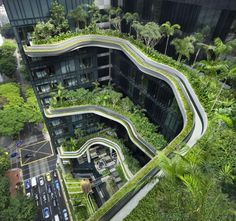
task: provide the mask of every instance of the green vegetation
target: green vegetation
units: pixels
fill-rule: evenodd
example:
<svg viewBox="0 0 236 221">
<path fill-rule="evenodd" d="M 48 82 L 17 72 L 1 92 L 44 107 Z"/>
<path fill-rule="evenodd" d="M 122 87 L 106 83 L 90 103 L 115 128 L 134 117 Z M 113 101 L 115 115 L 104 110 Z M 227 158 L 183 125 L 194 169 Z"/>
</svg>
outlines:
<svg viewBox="0 0 236 221">
<path fill-rule="evenodd" d="M 157 39 L 151 39 L 152 35 L 148 36 L 145 34 L 151 32 L 151 28 L 146 32 L 143 31 L 144 25 L 136 21 L 129 24 L 136 31 L 136 40 L 132 37 L 127 36 L 116 31 L 106 30 L 99 30 L 92 25 L 83 30 L 79 30 L 74 33 L 65 33 L 54 38 L 50 38 L 47 42 L 40 41 L 35 41 L 35 43 L 51 43 L 60 41 L 75 36 L 86 34 L 110 35 L 126 39 L 135 45 L 153 60 L 170 66 L 184 74 L 192 85 L 204 107 L 208 114 L 210 125 L 204 138 L 200 140 L 192 152 L 188 154 L 184 160 L 178 159 L 178 154 L 175 161 L 170 161 L 164 157 L 160 160 L 156 158 L 139 171 L 136 176 L 109 200 L 90 220 L 97 220 L 123 196 L 137 186 L 144 175 L 153 168 L 157 166 L 163 169 L 166 175 L 166 179 L 163 179 L 141 202 L 126 220 L 193 220 L 199 221 L 212 220 L 235 220 L 235 165 L 233 158 L 235 150 L 235 125 L 236 119 L 235 90 L 225 90 L 221 82 L 231 83 L 235 78 L 235 66 L 227 56 L 230 56 L 231 47 L 232 42 L 224 43 L 219 39 L 215 39 L 214 44 L 201 43 L 201 38 L 187 36 L 182 39 L 175 39 L 172 41 L 176 49 L 180 62 L 182 55 L 189 59 L 191 54 L 194 54 L 196 45 L 198 49 L 194 61 L 194 66 L 197 70 L 186 67 L 183 63 L 177 62 L 171 58 L 161 54 L 151 48 L 159 39 L 157 34 Z M 179 148 L 183 139 L 191 129 L 191 114 L 180 88 L 175 84 L 183 100 L 187 113 L 187 125 L 181 133 L 163 152 L 167 154 Z M 200 49 L 205 50 L 207 60 L 198 63 L 197 59 Z M 121 17 L 115 19 L 115 24 L 118 31 Z M 140 40 L 144 40 L 150 47 L 146 47 Z M 199 75 L 199 70 L 205 74 Z M 158 31 L 156 24 L 155 31 Z M 162 34 L 168 37 L 163 31 Z M 153 40 L 153 44 L 149 43 Z M 231 198 L 229 199 L 226 194 Z"/>
<path fill-rule="evenodd" d="M 14 34 L 12 26 L 11 27 L 10 23 L 7 23 L 0 27 L 0 32 L 3 37 L 7 39 L 10 39 L 8 38 L 13 39 L 15 37 Z"/>
<path fill-rule="evenodd" d="M 71 138 L 70 139 L 70 140 L 64 142 L 63 147 L 64 150 L 67 151 L 75 151 L 81 148 L 84 143 L 90 139 L 98 137 L 106 138 L 106 139 L 110 140 L 119 145 L 125 158 L 125 162 L 128 166 L 130 171 L 134 174 L 138 171 L 139 171 L 141 167 L 137 159 L 133 157 L 132 153 L 129 150 L 124 144 L 122 140 L 117 138 L 117 137 L 114 133 L 111 137 L 110 133 L 110 129 L 108 129 L 103 131 L 84 136 L 83 137 L 77 136 L 77 139 Z"/>
<path fill-rule="evenodd" d="M 44 22 L 40 22 L 36 25 L 34 30 L 33 37 L 36 41 L 40 39 L 46 42 L 48 41 L 50 37 L 56 36 L 69 30 L 69 25 L 68 21 L 65 17 L 64 7 L 55 0 L 53 0 L 52 3 L 50 12 L 50 16 L 51 18 L 46 23 Z"/>
<path fill-rule="evenodd" d="M 158 149 L 161 149 L 165 147 L 167 143 L 162 135 L 157 133 L 157 128 L 154 124 L 150 123 L 150 122 L 141 109 L 134 105 L 134 104 L 128 97 L 122 98 L 123 95 L 121 93 L 115 92 L 111 86 L 107 86 L 102 88 L 96 86 L 94 90 L 90 91 L 86 89 L 80 88 L 75 91 L 69 90 L 62 93 L 58 92 L 56 96 L 52 100 L 51 105 L 53 108 L 57 108 L 63 106 L 63 107 L 77 105 L 96 105 L 108 108 L 126 117 L 132 121 L 136 129 L 140 135 L 142 137 L 153 146 Z"/>
<path fill-rule="evenodd" d="M 14 53 L 16 49 L 16 45 L 10 40 L 6 40 L 0 48 L 0 73 L 5 75 L 10 78 L 12 78 L 13 77 L 16 70 L 17 65 L 16 61 L 16 57 L 15 57 Z"/>
<path fill-rule="evenodd" d="M 27 101 L 25 102 L 23 98 L 20 95 L 20 90 L 17 84 L 13 83 L 9 83 L 0 85 L 0 134 L 4 136 L 14 136 L 18 135 L 23 128 L 26 123 L 38 123 L 42 121 L 42 116 L 39 109 L 36 98 L 31 88 L 27 89 L 26 92 Z"/>
<path fill-rule="evenodd" d="M 16 196 L 12 198 L 10 197 L 9 184 L 7 177 L 5 177 L 5 172 L 10 168 L 10 164 L 8 156 L 9 155 L 5 153 L 1 147 L 0 150 L 0 220 L 13 221 L 11 220 L 19 221 L 26 220 L 24 221 L 29 221 L 34 220 L 36 212 L 36 206 L 32 199 L 27 198 L 23 193 L 19 192 L 18 192 Z"/>
<path fill-rule="evenodd" d="M 90 216 L 91 206 L 89 202 L 87 194 L 83 193 L 81 190 L 81 180 L 72 178 L 71 176 L 63 176 L 63 180 L 66 188 L 66 193 L 68 194 L 68 198 L 71 205 L 72 205 L 73 213 L 76 218 L 76 220 L 82 220 L 80 221 L 86 220 Z"/>
</svg>

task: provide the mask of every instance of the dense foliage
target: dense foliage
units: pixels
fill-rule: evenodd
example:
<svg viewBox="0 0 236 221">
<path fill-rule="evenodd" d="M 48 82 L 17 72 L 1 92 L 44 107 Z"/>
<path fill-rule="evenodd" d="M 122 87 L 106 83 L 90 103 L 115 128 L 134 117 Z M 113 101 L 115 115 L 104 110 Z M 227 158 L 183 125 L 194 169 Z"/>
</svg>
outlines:
<svg viewBox="0 0 236 221">
<path fill-rule="evenodd" d="M 88 89 L 80 88 L 75 91 L 69 90 L 71 91 L 64 91 L 63 93 L 58 90 L 58 92 L 52 99 L 51 104 L 54 108 L 63 106 L 63 107 L 67 106 L 80 105 L 96 105 L 105 107 L 115 111 L 131 120 L 139 134 L 150 144 L 157 149 L 161 149 L 165 147 L 167 143 L 163 135 L 157 133 L 157 128 L 154 124 L 150 123 L 149 119 L 145 115 L 143 111 L 137 106 L 127 97 L 123 98 L 123 95 L 113 90 L 112 86 L 107 86 L 103 88 L 99 87 L 95 87 L 94 91 L 89 91 Z"/>
<path fill-rule="evenodd" d="M 9 38 L 12 39 L 15 37 L 12 26 L 11 27 L 10 23 L 7 23 L 0 27 L 0 32 L 3 37 L 9 39 Z"/>
<path fill-rule="evenodd" d="M 23 193 L 19 192 L 17 194 L 14 198 L 10 197 L 9 185 L 8 178 L 4 176 L 6 171 L 10 168 L 10 164 L 8 156 L 0 147 L 0 220 L 9 221 L 15 220 L 16 221 L 20 221 L 24 220 L 26 221 L 30 221 L 34 220 L 36 212 L 36 206 L 32 199 L 27 198 Z"/>
<path fill-rule="evenodd" d="M 82 147 L 83 144 L 90 139 L 98 137 L 102 137 L 112 141 L 117 144 L 118 144 L 120 148 L 121 148 L 125 158 L 125 161 L 129 168 L 132 173 L 135 174 L 141 167 L 138 161 L 135 157 L 133 157 L 132 153 L 129 149 L 129 148 L 125 146 L 124 142 L 120 139 L 118 139 L 115 133 L 111 133 L 111 129 L 108 128 L 99 132 L 84 136 L 78 136 L 78 134 L 76 134 L 77 139 L 71 138 L 70 139 L 70 140 L 64 142 L 63 147 L 65 151 L 75 151 Z"/>
<path fill-rule="evenodd" d="M 12 78 L 15 72 L 17 65 L 16 61 L 16 57 L 15 57 L 14 53 L 16 49 L 16 45 L 11 41 L 10 40 L 6 40 L 0 48 L 0 73 L 5 75 L 11 78 Z"/>
<path fill-rule="evenodd" d="M 20 96 L 20 90 L 17 84 L 13 83 L 8 83 L 0 85 L 0 134 L 2 135 L 11 136 L 18 135 L 23 128 L 26 123 L 38 123 L 42 121 L 42 116 L 39 109 L 36 98 L 31 88 L 27 89 L 26 92 L 27 102 Z"/>
<path fill-rule="evenodd" d="M 72 37 L 84 34 L 112 35 L 126 39 L 133 43 L 149 57 L 156 61 L 170 66 L 176 69 L 185 75 L 191 84 L 208 114 L 209 120 L 209 127 L 206 134 L 195 147 L 193 152 L 188 154 L 186 158 L 179 158 L 174 161 L 170 161 L 163 157 L 158 166 L 164 170 L 166 176 L 140 203 L 137 207 L 126 220 L 194 220 L 198 221 L 213 220 L 235 220 L 235 207 L 234 202 L 229 199 L 235 200 L 235 165 L 233 157 L 235 150 L 235 132 L 236 112 L 235 91 L 224 88 L 224 83 L 232 83 L 235 78 L 235 64 L 231 61 L 235 59 L 230 57 L 230 53 L 235 46 L 232 42 L 224 43 L 217 37 L 212 44 L 207 44 L 195 35 L 173 40 L 172 43 L 175 46 L 180 62 L 182 55 L 189 59 L 191 54 L 194 55 L 196 47 L 198 49 L 193 64 L 196 69 L 192 69 L 182 63 L 176 61 L 171 58 L 161 54 L 152 48 L 164 35 L 167 39 L 165 51 L 166 52 L 170 36 L 163 27 L 171 28 L 171 24 L 160 26 L 160 36 L 158 32 L 159 30 L 156 25 L 149 25 L 143 24 L 134 19 L 129 23 L 129 14 L 125 16 L 126 21 L 135 32 L 135 36 L 130 36 L 120 33 L 120 25 L 122 14 L 119 9 L 119 15 L 110 22 L 117 31 L 107 30 L 99 30 L 96 26 L 92 25 L 73 33 L 69 32 L 51 38 L 46 42 L 39 39 L 34 43 L 50 43 L 57 42 Z M 205 52 L 206 60 L 197 62 L 197 58 L 201 49 Z M 113 202 L 123 195 L 121 190 L 121 192 L 113 197 Z M 103 207 L 97 217 L 107 210 Z M 112 17 L 112 12 L 108 13 L 108 17 Z M 147 171 L 148 166 L 142 170 Z M 130 185 L 135 183 L 135 179 Z"/>
</svg>

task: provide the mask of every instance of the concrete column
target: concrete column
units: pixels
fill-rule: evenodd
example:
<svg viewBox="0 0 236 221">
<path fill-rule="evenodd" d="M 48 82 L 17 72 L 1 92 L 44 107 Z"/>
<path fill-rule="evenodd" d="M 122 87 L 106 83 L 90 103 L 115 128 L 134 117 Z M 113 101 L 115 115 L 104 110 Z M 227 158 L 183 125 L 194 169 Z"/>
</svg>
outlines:
<svg viewBox="0 0 236 221">
<path fill-rule="evenodd" d="M 112 154 L 113 150 L 114 149 L 110 148 L 110 155 L 112 158 Z"/>
<path fill-rule="evenodd" d="M 87 157 L 88 163 L 91 163 L 91 159 L 89 150 L 87 150 L 86 153 L 87 153 Z"/>
</svg>

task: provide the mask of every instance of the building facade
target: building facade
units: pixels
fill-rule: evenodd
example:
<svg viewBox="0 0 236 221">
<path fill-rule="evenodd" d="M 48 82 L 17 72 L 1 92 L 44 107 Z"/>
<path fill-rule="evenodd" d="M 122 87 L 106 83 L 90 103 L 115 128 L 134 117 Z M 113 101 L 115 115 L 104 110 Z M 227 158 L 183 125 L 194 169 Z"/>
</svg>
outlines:
<svg viewBox="0 0 236 221">
<path fill-rule="evenodd" d="M 50 97 L 57 92 L 58 85 L 61 84 L 65 89 L 74 90 L 80 87 L 89 88 L 97 81 L 101 84 L 106 84 L 109 82 L 115 83 L 117 89 L 122 91 L 124 95 L 129 97 L 138 105 L 145 109 L 150 120 L 157 125 L 168 141 L 172 140 L 180 131 L 183 126 L 183 121 L 173 93 L 169 86 L 164 81 L 155 79 L 147 76 L 136 68 L 134 64 L 123 54 L 115 50 L 95 47 L 86 48 L 66 53 L 55 57 L 31 58 L 24 55 L 23 44 L 30 44 L 30 37 L 33 30 L 33 26 L 39 21 L 47 20 L 49 15 L 50 5 L 50 0 L 38 1 L 29 1 L 11 0 L 4 2 L 7 10 L 10 21 L 13 27 L 22 56 L 26 62 L 31 76 L 31 81 L 39 103 L 41 111 L 48 107 L 50 102 Z M 74 131 L 78 128 L 84 129 L 92 133 L 97 131 L 96 124 L 100 118 L 92 113 L 82 115 L 51 119 L 44 117 L 54 148 L 60 146 L 63 141 L 74 135 Z M 66 14 L 78 5 L 83 1 L 74 1 L 58 1 L 64 5 Z M 119 1 L 114 4 L 120 4 Z"/>
</svg>

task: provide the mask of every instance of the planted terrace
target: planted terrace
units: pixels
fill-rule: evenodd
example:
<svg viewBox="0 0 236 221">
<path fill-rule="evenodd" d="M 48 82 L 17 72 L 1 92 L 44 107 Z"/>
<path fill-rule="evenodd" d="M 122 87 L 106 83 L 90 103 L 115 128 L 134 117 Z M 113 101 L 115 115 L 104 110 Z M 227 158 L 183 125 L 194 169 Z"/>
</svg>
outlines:
<svg viewBox="0 0 236 221">
<path fill-rule="evenodd" d="M 160 55 L 150 48 L 147 48 L 142 44 L 117 32 L 109 31 L 86 30 L 79 33 L 73 33 L 73 36 L 86 34 L 99 34 L 97 35 L 90 35 L 71 38 L 71 34 L 64 34 L 62 38 L 58 37 L 57 40 L 67 39 L 56 44 L 25 47 L 25 53 L 31 57 L 54 56 L 80 47 L 93 46 L 98 46 L 122 50 L 135 64 L 138 68 L 146 73 L 166 81 L 172 88 L 175 94 L 175 96 L 184 118 L 184 128 L 180 133 L 164 150 L 165 154 L 170 154 L 173 150 L 181 148 L 182 142 L 187 142 L 189 146 L 193 146 L 196 142 L 196 140 L 202 136 L 206 129 L 207 125 L 207 120 L 206 115 L 190 85 L 185 77 L 178 71 L 169 66 L 154 62 L 155 61 L 166 63 L 179 69 L 179 64 L 165 56 Z M 150 176 L 157 166 L 158 164 L 158 157 L 156 157 L 138 172 L 137 172 L 135 177 L 129 181 L 126 185 L 104 204 L 102 208 L 97 211 L 89 220 L 99 220 L 106 214 L 111 217 L 112 215 L 111 209 L 117 206 L 117 203 L 122 203 L 125 196 L 129 193 L 135 193 L 143 185 L 146 178 L 144 179 L 145 175 Z M 59 111 L 50 112 L 45 110 L 46 117 L 58 117 L 62 115 Z M 63 115 L 70 115 L 78 113 L 78 109 L 74 108 L 74 109 L 67 108 L 63 114 Z M 193 117 L 190 107 L 194 110 L 195 118 L 194 127 L 193 124 Z M 183 69 L 184 73 L 188 73 L 188 69 Z"/>
</svg>

